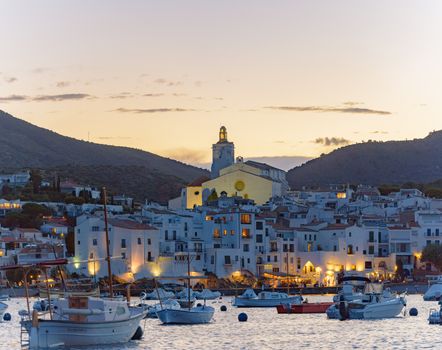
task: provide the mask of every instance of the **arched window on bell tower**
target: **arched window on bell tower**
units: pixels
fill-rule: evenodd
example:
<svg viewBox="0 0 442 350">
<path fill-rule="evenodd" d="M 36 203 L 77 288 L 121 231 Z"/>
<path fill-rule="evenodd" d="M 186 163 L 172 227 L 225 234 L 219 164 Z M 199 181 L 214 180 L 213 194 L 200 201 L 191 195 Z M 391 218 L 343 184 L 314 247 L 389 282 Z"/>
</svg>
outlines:
<svg viewBox="0 0 442 350">
<path fill-rule="evenodd" d="M 227 139 L 227 132 L 226 127 L 222 126 L 220 129 L 219 134 L 219 142 L 225 142 L 229 141 Z"/>
</svg>

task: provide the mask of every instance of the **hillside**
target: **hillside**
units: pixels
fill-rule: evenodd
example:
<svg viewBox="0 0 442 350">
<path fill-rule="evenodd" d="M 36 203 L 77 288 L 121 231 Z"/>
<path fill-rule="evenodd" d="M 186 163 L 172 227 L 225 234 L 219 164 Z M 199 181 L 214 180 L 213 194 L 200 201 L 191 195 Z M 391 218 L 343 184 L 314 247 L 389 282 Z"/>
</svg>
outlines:
<svg viewBox="0 0 442 350">
<path fill-rule="evenodd" d="M 0 110 L 0 169 L 11 169 L 34 168 L 56 171 L 65 177 L 69 177 L 81 182 L 98 186 L 106 185 L 111 190 L 133 196 L 141 200 L 146 199 L 164 202 L 172 196 L 178 196 L 180 187 L 203 175 L 208 175 L 207 171 L 147 152 L 130 148 L 105 145 L 87 142 L 64 136 L 16 118 Z"/>
<path fill-rule="evenodd" d="M 401 184 L 407 182 L 427 183 L 442 178 L 442 130 L 429 134 L 426 138 L 407 141 L 367 142 L 343 147 L 290 170 L 287 176 L 290 186 L 295 189 L 304 186 L 324 185 L 337 183 L 364 184 L 378 185 L 383 184 Z"/>
</svg>

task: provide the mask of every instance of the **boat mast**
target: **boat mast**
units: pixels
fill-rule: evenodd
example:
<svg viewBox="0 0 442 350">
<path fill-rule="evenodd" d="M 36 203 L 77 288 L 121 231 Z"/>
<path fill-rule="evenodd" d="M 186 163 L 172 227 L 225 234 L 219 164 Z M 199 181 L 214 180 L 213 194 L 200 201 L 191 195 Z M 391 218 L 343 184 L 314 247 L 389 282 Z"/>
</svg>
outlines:
<svg viewBox="0 0 442 350">
<path fill-rule="evenodd" d="M 112 300 L 113 296 L 113 291 L 112 278 L 111 263 L 109 241 L 108 223 L 107 210 L 107 199 L 106 188 L 104 187 L 101 189 L 103 190 L 104 210 L 105 233 L 106 243 L 106 250 L 107 256 L 106 256 L 108 271 L 108 275 L 109 281 L 108 279 L 109 287 L 109 295 Z"/>
<path fill-rule="evenodd" d="M 289 253 L 287 252 L 286 262 L 287 280 L 286 279 L 287 285 L 287 293 L 289 296 L 290 292 L 289 277 Z"/>
<path fill-rule="evenodd" d="M 187 285 L 188 289 L 188 300 L 189 310 L 191 309 L 190 292 L 190 257 L 189 246 L 188 248 L 188 255 L 187 259 L 188 263 L 187 269 L 188 281 Z"/>
</svg>

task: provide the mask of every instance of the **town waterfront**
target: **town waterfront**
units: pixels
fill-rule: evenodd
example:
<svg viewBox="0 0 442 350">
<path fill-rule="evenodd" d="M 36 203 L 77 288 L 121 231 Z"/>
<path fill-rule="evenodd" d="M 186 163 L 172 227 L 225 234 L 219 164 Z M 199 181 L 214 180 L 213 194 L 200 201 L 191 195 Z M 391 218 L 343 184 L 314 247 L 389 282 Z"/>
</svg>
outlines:
<svg viewBox="0 0 442 350">
<path fill-rule="evenodd" d="M 182 326 L 165 326 L 155 319 L 147 319 L 140 324 L 144 327 L 144 338 L 140 341 L 133 341 L 127 344 L 97 348 L 87 348 L 92 350 L 117 349 L 213 349 L 295 349 L 304 348 L 329 349 L 442 349 L 442 340 L 440 336 L 440 327 L 429 325 L 427 319 L 429 309 L 438 307 L 436 302 L 424 302 L 421 295 L 408 295 L 407 300 L 407 316 L 388 319 L 367 321 L 359 320 L 346 321 L 328 320 L 325 314 L 298 315 L 292 314 L 278 314 L 274 308 L 266 309 L 239 309 L 232 306 L 230 297 L 207 303 L 214 306 L 216 310 L 214 321 L 206 325 Z M 0 323 L 0 350 L 20 349 L 20 330 L 18 310 L 25 308 L 25 298 L 8 300 L 12 321 Z M 331 301 L 332 295 L 306 296 L 309 301 Z M 237 317 L 240 312 L 248 313 L 248 321 L 243 323 L 238 322 Z M 415 317 L 408 316 L 408 310 L 415 306 L 420 313 Z M 227 312 L 219 312 L 220 305 L 227 305 Z"/>
</svg>

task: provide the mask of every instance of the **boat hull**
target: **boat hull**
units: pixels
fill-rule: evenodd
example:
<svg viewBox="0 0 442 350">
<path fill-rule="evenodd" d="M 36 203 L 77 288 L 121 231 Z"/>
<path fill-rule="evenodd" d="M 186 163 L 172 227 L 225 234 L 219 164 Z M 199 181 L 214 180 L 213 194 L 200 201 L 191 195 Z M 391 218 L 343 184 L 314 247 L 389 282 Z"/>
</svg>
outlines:
<svg viewBox="0 0 442 350">
<path fill-rule="evenodd" d="M 405 302 L 400 298 L 396 299 L 390 300 L 384 302 L 367 304 L 366 305 L 360 304 L 354 304 L 353 306 L 351 302 L 345 305 L 347 316 L 343 318 L 341 314 L 342 310 L 340 311 L 341 306 L 339 303 L 331 305 L 326 311 L 328 318 L 333 319 L 376 319 L 393 318 L 399 316 L 405 306 Z"/>
<path fill-rule="evenodd" d="M 299 297 L 293 297 L 277 299 L 270 299 L 248 298 L 242 298 L 236 297 L 234 301 L 233 305 L 240 308 L 245 307 L 243 308 L 250 307 L 248 308 L 257 307 L 275 307 L 282 304 L 294 304 L 299 302 Z"/>
<path fill-rule="evenodd" d="M 30 349 L 49 348 L 59 346 L 84 346 L 103 345 L 125 343 L 131 339 L 139 326 L 141 320 L 145 315 L 144 311 L 126 320 L 109 322 L 84 323 L 78 322 L 50 320 L 39 320 L 38 328 L 32 326 L 30 321 L 23 321 L 23 324 L 29 334 L 30 342 Z"/>
<path fill-rule="evenodd" d="M 214 308 L 207 306 L 202 306 L 204 307 L 199 307 L 188 310 L 178 310 L 166 309 L 158 311 L 157 315 L 161 322 L 165 324 L 201 324 L 208 323 L 212 320 L 214 312 Z"/>
<path fill-rule="evenodd" d="M 290 304 L 283 304 L 276 306 L 278 314 L 288 314 L 292 313 L 297 314 L 304 314 L 321 313 L 325 313 L 326 311 L 333 303 L 329 302 L 322 302 L 318 303 L 312 303 Z"/>
</svg>

